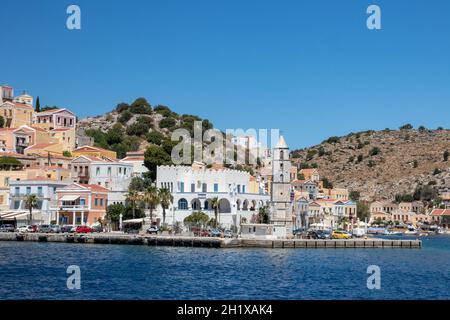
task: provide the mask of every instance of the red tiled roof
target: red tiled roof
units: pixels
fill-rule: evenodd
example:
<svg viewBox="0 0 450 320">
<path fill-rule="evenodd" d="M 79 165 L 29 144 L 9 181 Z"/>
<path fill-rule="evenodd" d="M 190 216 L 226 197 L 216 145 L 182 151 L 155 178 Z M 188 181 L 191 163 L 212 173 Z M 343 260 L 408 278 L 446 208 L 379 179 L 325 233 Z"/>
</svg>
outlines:
<svg viewBox="0 0 450 320">
<path fill-rule="evenodd" d="M 67 131 L 71 129 L 69 128 L 57 128 L 55 129 L 50 130 L 52 131 Z"/>
<path fill-rule="evenodd" d="M 27 147 L 26 150 L 43 149 L 50 146 L 55 145 L 57 145 L 57 143 L 39 143 L 41 144 L 37 144 Z"/>
<path fill-rule="evenodd" d="M 82 183 L 78 184 L 81 185 L 81 186 L 89 188 L 91 191 L 102 192 L 106 192 L 110 191 L 108 189 L 98 185 L 92 184 L 80 184 Z"/>
<path fill-rule="evenodd" d="M 450 216 L 450 209 L 433 209 L 433 212 L 432 210 L 431 215 L 436 216 Z"/>
<path fill-rule="evenodd" d="M 137 161 L 144 160 L 144 159 L 143 155 L 142 157 L 134 156 L 128 156 L 124 158 L 119 161 Z"/>
</svg>

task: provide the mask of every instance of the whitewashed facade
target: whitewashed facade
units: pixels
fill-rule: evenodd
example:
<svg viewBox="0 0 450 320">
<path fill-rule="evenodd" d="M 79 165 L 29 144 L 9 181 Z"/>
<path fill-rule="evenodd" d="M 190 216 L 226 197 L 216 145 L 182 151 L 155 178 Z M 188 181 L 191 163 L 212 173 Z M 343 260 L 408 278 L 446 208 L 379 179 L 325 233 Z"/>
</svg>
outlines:
<svg viewBox="0 0 450 320">
<path fill-rule="evenodd" d="M 248 172 L 229 169 L 218 169 L 196 168 L 188 166 L 159 166 L 157 169 L 157 188 L 169 188 L 174 198 L 173 205 L 166 212 L 166 223 L 171 224 L 175 221 L 183 222 L 183 219 L 195 211 L 202 211 L 208 214 L 212 219 L 214 216 L 214 211 L 211 205 L 211 198 L 219 197 L 219 212 L 218 221 L 225 227 L 230 227 L 243 217 L 249 222 L 253 214 L 257 213 L 259 208 L 267 205 L 270 198 L 268 194 L 260 193 L 249 193 L 249 187 L 250 175 Z"/>
</svg>

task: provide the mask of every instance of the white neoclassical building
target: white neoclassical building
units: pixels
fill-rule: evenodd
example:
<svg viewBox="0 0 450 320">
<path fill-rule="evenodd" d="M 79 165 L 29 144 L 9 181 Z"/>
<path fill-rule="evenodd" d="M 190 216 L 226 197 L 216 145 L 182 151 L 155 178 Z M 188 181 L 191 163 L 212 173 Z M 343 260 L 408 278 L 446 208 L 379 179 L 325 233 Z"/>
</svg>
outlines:
<svg viewBox="0 0 450 320">
<path fill-rule="evenodd" d="M 248 172 L 225 168 L 206 168 L 204 165 L 195 164 L 191 166 L 159 166 L 157 169 L 157 184 L 158 188 L 166 188 L 170 190 L 174 198 L 173 205 L 166 212 L 166 223 L 171 224 L 178 221 L 183 222 L 183 219 L 195 211 L 202 211 L 208 214 L 212 219 L 214 216 L 214 211 L 211 205 L 211 199 L 217 197 L 219 200 L 219 212 L 218 219 L 221 225 L 225 227 L 230 227 L 243 217 L 249 222 L 253 214 L 257 213 L 259 208 L 267 205 L 270 199 L 269 195 L 263 192 L 263 188 L 259 188 L 258 193 L 251 193 L 250 190 L 256 190 L 250 186 L 250 175 Z"/>
</svg>

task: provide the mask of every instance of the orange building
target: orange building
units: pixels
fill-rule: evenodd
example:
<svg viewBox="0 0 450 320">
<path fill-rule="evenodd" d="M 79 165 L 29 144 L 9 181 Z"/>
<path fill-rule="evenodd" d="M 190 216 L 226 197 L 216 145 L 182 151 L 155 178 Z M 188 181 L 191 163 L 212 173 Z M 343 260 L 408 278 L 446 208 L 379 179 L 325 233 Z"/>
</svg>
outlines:
<svg viewBox="0 0 450 320">
<path fill-rule="evenodd" d="M 56 211 L 57 222 L 62 225 L 67 224 L 76 226 L 77 225 L 87 225 L 91 226 L 106 216 L 106 210 L 108 203 L 108 189 L 97 185 L 72 183 L 72 184 L 56 190 L 57 198 L 57 207 L 53 209 Z"/>
</svg>

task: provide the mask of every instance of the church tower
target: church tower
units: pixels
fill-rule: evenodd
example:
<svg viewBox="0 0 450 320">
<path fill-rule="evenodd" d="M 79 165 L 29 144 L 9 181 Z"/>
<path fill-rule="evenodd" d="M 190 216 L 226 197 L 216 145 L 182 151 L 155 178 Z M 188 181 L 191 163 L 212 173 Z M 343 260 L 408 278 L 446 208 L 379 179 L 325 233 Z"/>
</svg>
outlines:
<svg viewBox="0 0 450 320">
<path fill-rule="evenodd" d="M 272 172 L 271 205 L 271 223 L 275 224 L 284 225 L 286 226 L 286 234 L 290 234 L 292 227 L 292 211 L 291 196 L 290 173 L 291 164 L 289 156 L 289 149 L 283 136 L 280 136 L 279 140 L 276 146 L 273 150 L 272 159 Z"/>
</svg>

